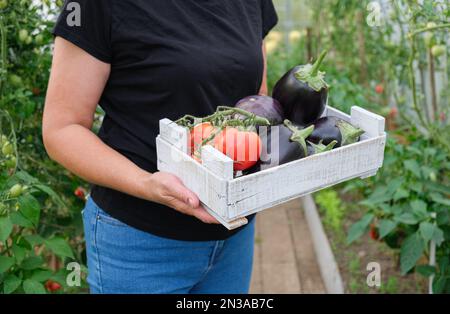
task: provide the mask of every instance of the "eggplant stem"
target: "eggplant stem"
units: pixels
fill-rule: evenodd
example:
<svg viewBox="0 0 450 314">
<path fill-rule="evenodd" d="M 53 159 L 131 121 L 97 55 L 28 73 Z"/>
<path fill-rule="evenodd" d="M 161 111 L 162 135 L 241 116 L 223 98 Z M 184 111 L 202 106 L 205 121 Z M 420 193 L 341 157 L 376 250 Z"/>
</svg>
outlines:
<svg viewBox="0 0 450 314">
<path fill-rule="evenodd" d="M 343 146 L 354 143 L 358 141 L 360 136 L 366 132 L 362 129 L 356 127 L 345 121 L 341 120 L 336 123 L 336 125 L 340 131 L 342 139 L 341 144 L 341 146 Z"/>
<path fill-rule="evenodd" d="M 332 150 L 338 142 L 335 140 L 334 140 L 327 145 L 322 144 L 323 140 L 321 140 L 318 145 L 309 141 L 307 141 L 309 145 L 311 145 L 314 149 L 314 154 L 316 154 Z"/>
<path fill-rule="evenodd" d="M 306 138 L 310 136 L 314 129 L 314 125 L 312 125 L 306 128 L 302 129 L 300 129 L 294 125 L 293 124 L 292 122 L 287 119 L 285 121 L 284 119 L 284 124 L 287 128 L 293 132 L 293 133 L 290 138 L 291 141 L 296 142 L 303 148 L 306 157 L 308 154 L 306 142 Z"/>
<path fill-rule="evenodd" d="M 313 76 L 313 77 L 317 75 L 320 67 L 324 59 L 328 52 L 328 49 L 325 49 L 320 55 L 318 59 L 316 61 L 313 66 L 313 68 L 311 72 L 311 76 Z"/>
</svg>

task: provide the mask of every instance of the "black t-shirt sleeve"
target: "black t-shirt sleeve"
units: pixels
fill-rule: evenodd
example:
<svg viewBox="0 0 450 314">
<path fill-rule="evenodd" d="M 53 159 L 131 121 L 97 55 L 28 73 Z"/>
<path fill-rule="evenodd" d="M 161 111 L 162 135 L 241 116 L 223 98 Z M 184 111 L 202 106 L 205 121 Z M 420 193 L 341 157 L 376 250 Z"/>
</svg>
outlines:
<svg viewBox="0 0 450 314">
<path fill-rule="evenodd" d="M 262 38 L 265 38 L 267 35 L 275 26 L 278 22 L 278 17 L 272 0 L 259 0 L 263 3 L 261 3 L 262 13 L 262 26 L 263 24 L 262 31 Z"/>
<path fill-rule="evenodd" d="M 84 50 L 95 58 L 107 63 L 111 63 L 112 56 L 111 47 L 111 5 L 109 0 L 66 0 L 61 13 L 57 20 L 56 24 L 53 30 L 53 35 L 62 37 Z"/>
</svg>

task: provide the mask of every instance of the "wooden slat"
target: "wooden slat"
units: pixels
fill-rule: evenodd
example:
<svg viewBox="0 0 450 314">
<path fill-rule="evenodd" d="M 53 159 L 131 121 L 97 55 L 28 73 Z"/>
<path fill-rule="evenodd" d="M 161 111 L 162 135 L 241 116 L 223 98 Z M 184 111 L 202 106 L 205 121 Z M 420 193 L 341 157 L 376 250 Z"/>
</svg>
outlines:
<svg viewBox="0 0 450 314">
<path fill-rule="evenodd" d="M 354 105 L 351 109 L 351 121 L 352 125 L 362 128 L 366 133 L 370 137 L 375 137 L 380 136 L 384 134 L 385 126 L 385 118 L 376 114 L 370 112 L 362 108 Z"/>
<path fill-rule="evenodd" d="M 189 138 L 189 133 L 188 129 L 183 127 L 179 126 L 168 118 L 160 120 L 159 124 L 160 128 L 160 136 L 169 143 L 176 147 L 181 151 L 185 153 L 189 153 L 190 146 L 188 142 Z"/>
<path fill-rule="evenodd" d="M 312 156 L 250 175 L 238 178 L 229 182 L 228 202 L 230 218 L 273 206 L 282 202 L 349 179 L 371 171 L 375 171 L 382 165 L 385 138 L 383 136 L 338 148 L 328 152 Z"/>
<path fill-rule="evenodd" d="M 201 156 L 203 165 L 213 173 L 222 178 L 226 180 L 230 180 L 233 179 L 233 160 L 216 149 L 209 145 L 207 145 L 201 148 Z"/>
<path fill-rule="evenodd" d="M 200 200 L 210 208 L 214 208 L 215 212 L 222 217 L 227 218 L 227 206 L 226 202 L 227 192 L 227 181 L 218 177 L 200 164 L 192 159 L 189 155 L 183 153 L 165 140 L 158 136 L 156 140 L 157 146 L 158 166 L 158 170 L 168 172 L 178 176 L 187 187 L 199 196 Z"/>
</svg>

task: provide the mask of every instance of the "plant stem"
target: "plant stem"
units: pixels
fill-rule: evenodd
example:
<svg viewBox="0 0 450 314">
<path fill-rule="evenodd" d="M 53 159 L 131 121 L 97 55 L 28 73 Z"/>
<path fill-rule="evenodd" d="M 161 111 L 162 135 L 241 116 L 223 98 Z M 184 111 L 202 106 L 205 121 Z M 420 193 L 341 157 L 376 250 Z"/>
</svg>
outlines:
<svg viewBox="0 0 450 314">
<path fill-rule="evenodd" d="M 423 117 L 423 115 L 418 106 L 417 94 L 416 85 L 416 80 L 414 70 L 414 63 L 416 52 L 414 37 L 411 37 L 410 40 L 411 51 L 410 56 L 408 62 L 410 81 L 411 88 L 412 90 L 413 104 L 413 108 L 417 115 L 419 119 L 421 124 L 428 130 L 428 126 L 426 122 Z"/>
<path fill-rule="evenodd" d="M 3 86 L 4 86 L 3 82 L 6 82 L 7 64 L 7 51 L 6 53 L 7 47 L 6 28 L 3 23 L 3 19 L 0 15 L 0 35 L 1 39 L 0 44 L 0 59 L 1 63 L 0 70 L 0 95 L 3 95 Z"/>
<path fill-rule="evenodd" d="M 311 74 L 311 76 L 316 76 L 318 73 L 320 67 L 324 59 L 328 52 L 328 49 L 325 49 L 320 55 L 316 62 L 314 63 L 313 68 Z"/>
<path fill-rule="evenodd" d="M 414 37 L 421 33 L 436 30 L 446 28 L 450 28 L 450 23 L 443 23 L 445 24 L 438 25 L 431 27 L 427 27 L 419 29 L 413 32 L 408 35 L 410 38 Z"/>
</svg>

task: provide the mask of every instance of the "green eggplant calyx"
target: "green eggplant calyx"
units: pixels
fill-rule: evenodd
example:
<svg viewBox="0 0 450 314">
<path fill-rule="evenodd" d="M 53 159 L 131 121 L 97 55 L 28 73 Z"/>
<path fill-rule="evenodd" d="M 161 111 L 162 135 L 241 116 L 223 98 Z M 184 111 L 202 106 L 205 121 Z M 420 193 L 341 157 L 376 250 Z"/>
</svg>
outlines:
<svg viewBox="0 0 450 314">
<path fill-rule="evenodd" d="M 314 154 L 318 154 L 323 152 L 330 151 L 334 148 L 338 141 L 334 140 L 327 145 L 322 144 L 323 140 L 322 140 L 318 143 L 320 144 L 311 143 L 313 142 L 308 141 L 308 144 L 312 146 L 314 150 Z"/>
<path fill-rule="evenodd" d="M 290 138 L 291 141 L 296 142 L 301 146 L 304 152 L 305 156 L 309 155 L 308 154 L 306 140 L 312 133 L 314 129 L 314 125 L 312 125 L 308 127 L 303 129 L 299 129 L 299 128 L 292 124 L 292 122 L 286 119 L 283 124 L 293 132 Z"/>
<path fill-rule="evenodd" d="M 325 89 L 329 87 L 325 80 L 325 72 L 319 71 L 320 66 L 328 51 L 326 50 L 321 53 L 318 59 L 314 64 L 307 64 L 299 67 L 299 68 L 294 74 L 296 79 L 307 84 L 314 90 L 318 92 L 325 88 Z"/>
<path fill-rule="evenodd" d="M 341 146 L 343 146 L 354 143 L 358 141 L 360 136 L 365 132 L 363 129 L 355 127 L 349 123 L 345 121 L 341 120 L 339 120 L 336 124 L 340 131 L 342 139 L 341 144 Z"/>
</svg>

